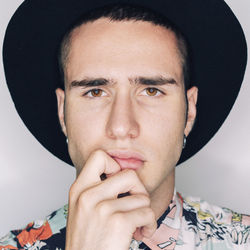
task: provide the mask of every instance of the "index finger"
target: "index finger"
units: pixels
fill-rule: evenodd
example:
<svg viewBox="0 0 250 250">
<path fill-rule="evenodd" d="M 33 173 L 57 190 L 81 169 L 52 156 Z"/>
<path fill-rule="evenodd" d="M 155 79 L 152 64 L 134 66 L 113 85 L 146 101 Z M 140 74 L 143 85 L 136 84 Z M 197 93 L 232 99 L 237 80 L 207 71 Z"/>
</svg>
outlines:
<svg viewBox="0 0 250 250">
<path fill-rule="evenodd" d="M 103 174 L 110 175 L 112 175 L 120 171 L 121 169 L 118 163 L 108 155 L 108 154 L 101 150 L 97 150 L 93 152 L 92 152 L 84 166 L 77 179 L 75 183 L 78 187 L 79 185 L 79 189 L 78 191 L 80 192 L 84 190 L 101 182 L 101 178 L 99 177 Z"/>
</svg>

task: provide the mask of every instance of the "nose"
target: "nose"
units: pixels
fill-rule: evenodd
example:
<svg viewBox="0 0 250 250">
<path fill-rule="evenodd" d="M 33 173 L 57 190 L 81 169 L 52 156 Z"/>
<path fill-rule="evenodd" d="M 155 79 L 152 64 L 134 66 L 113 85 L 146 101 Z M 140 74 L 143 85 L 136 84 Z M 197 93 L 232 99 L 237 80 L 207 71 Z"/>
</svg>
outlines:
<svg viewBox="0 0 250 250">
<path fill-rule="evenodd" d="M 128 138 L 136 138 L 139 134 L 139 125 L 136 120 L 135 110 L 133 108 L 133 104 L 131 98 L 126 95 L 120 96 L 122 95 L 118 96 L 117 96 L 112 104 L 111 110 L 110 112 L 108 121 L 106 127 L 106 132 L 109 138 L 118 140 L 124 140 Z"/>
</svg>

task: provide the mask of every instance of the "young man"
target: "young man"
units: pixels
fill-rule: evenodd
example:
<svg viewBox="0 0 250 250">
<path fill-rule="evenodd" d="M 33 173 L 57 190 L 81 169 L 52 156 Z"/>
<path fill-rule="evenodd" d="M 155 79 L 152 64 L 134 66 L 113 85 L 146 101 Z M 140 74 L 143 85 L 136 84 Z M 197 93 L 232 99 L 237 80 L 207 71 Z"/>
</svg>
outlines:
<svg viewBox="0 0 250 250">
<path fill-rule="evenodd" d="M 61 140 L 62 136 L 58 131 L 55 115 L 52 81 L 56 81 L 56 92 L 59 120 L 62 131 L 66 138 L 70 158 L 77 171 L 77 178 L 70 190 L 69 205 L 51 214 L 46 221 L 31 223 L 23 231 L 13 231 L 5 238 L 1 239 L 0 248 L 55 249 L 203 249 L 210 246 L 214 249 L 243 249 L 249 247 L 249 216 L 237 214 L 229 210 L 209 205 L 203 201 L 188 199 L 184 200 L 174 189 L 175 166 L 198 151 L 216 132 L 230 110 L 240 87 L 246 62 L 245 42 L 239 26 L 231 12 L 221 0 L 205 7 L 197 1 L 192 1 L 190 6 L 185 6 L 185 0 L 178 3 L 159 1 L 155 3 L 137 1 L 135 5 L 123 3 L 108 5 L 104 3 L 76 2 L 69 8 L 67 1 L 62 1 L 46 6 L 38 2 L 27 1 L 22 6 L 6 34 L 4 56 L 7 81 L 18 111 L 29 128 L 42 144 L 59 157 L 70 162 Z M 64 28 L 59 27 L 57 32 L 52 28 L 45 34 L 52 36 L 42 41 L 29 35 L 22 40 L 16 42 L 17 32 L 25 21 L 24 16 L 35 12 L 37 16 L 34 34 L 46 27 L 42 22 L 40 9 L 45 7 L 46 11 L 54 11 L 59 4 L 62 8 L 57 10 L 58 19 L 64 17 L 67 9 L 70 17 L 56 22 Z M 201 42 L 222 31 L 223 24 L 212 31 L 208 29 L 199 35 L 201 26 L 195 24 L 208 9 L 216 10 L 215 6 L 223 9 L 219 11 L 232 26 L 232 31 L 227 31 L 217 37 L 217 43 L 206 51 Z M 196 7 L 199 12 L 191 25 L 185 30 L 186 17 L 179 7 L 194 13 Z M 218 105 L 223 95 L 227 77 L 235 80 L 227 93 L 228 98 Z M 28 66 L 32 75 L 41 75 L 35 89 L 33 83 L 23 71 Z M 59 83 L 58 71 L 55 67 L 54 55 L 58 46 L 60 69 L 63 82 Z M 211 122 L 201 117 L 203 113 L 212 110 L 216 105 L 219 116 L 210 117 Z M 231 47 L 238 46 L 236 62 L 226 63 L 227 59 L 233 55 Z M 27 83 L 26 88 L 16 84 L 19 73 Z M 22 68 L 16 68 L 13 62 L 17 63 L 25 55 L 26 59 Z M 211 96 L 207 95 L 208 90 L 216 86 L 217 90 L 211 103 Z M 199 88 L 201 99 L 198 109 L 199 118 L 195 115 Z M 237 33 L 230 46 L 223 43 Z M 213 20 L 209 25 L 207 21 L 203 22 L 211 28 L 219 20 Z M 226 56 L 216 54 L 223 46 Z M 28 49 L 39 52 L 37 60 Z M 178 27 L 182 27 L 186 32 L 187 40 Z M 43 63 L 45 59 L 45 72 L 40 73 Z M 30 97 L 29 103 L 23 99 L 24 94 Z M 213 82 L 211 74 L 215 74 L 219 78 Z M 13 76 L 10 72 L 14 67 L 17 73 Z M 39 102 L 46 97 L 49 103 Z M 186 147 L 186 138 L 190 135 L 189 143 Z M 51 124 L 52 129 L 41 129 Z M 30 99 L 36 108 L 30 105 Z M 43 77 L 49 78 L 44 83 Z M 195 81 L 198 87 L 192 86 Z M 219 83 L 222 78 L 225 83 Z M 46 59 L 47 54 L 51 60 Z"/>
</svg>

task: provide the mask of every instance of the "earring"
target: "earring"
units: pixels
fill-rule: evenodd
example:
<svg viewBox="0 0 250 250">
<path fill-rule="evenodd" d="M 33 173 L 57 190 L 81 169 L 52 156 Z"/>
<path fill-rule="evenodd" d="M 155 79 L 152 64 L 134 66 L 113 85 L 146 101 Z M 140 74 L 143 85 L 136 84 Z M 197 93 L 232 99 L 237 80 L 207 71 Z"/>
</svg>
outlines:
<svg viewBox="0 0 250 250">
<path fill-rule="evenodd" d="M 182 148 L 184 149 L 186 145 L 187 138 L 185 134 L 184 133 L 183 143 L 183 147 Z"/>
<path fill-rule="evenodd" d="M 68 145 L 68 138 L 66 136 L 66 142 Z"/>
</svg>

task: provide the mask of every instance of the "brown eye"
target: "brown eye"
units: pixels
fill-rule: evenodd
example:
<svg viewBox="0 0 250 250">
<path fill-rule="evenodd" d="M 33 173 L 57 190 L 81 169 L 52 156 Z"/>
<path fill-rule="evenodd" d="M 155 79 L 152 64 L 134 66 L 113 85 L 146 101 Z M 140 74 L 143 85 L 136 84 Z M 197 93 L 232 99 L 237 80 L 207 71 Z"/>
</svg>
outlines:
<svg viewBox="0 0 250 250">
<path fill-rule="evenodd" d="M 148 88 L 147 87 L 146 92 L 149 96 L 155 96 L 157 94 L 158 90 L 159 89 L 153 88 Z"/>
<path fill-rule="evenodd" d="M 92 96 L 96 97 L 100 97 L 102 93 L 102 90 L 98 89 L 94 89 L 90 91 L 92 95 Z"/>
<path fill-rule="evenodd" d="M 82 95 L 87 96 L 91 98 L 106 96 L 105 92 L 101 89 L 94 89 L 90 90 L 84 94 Z"/>
</svg>

